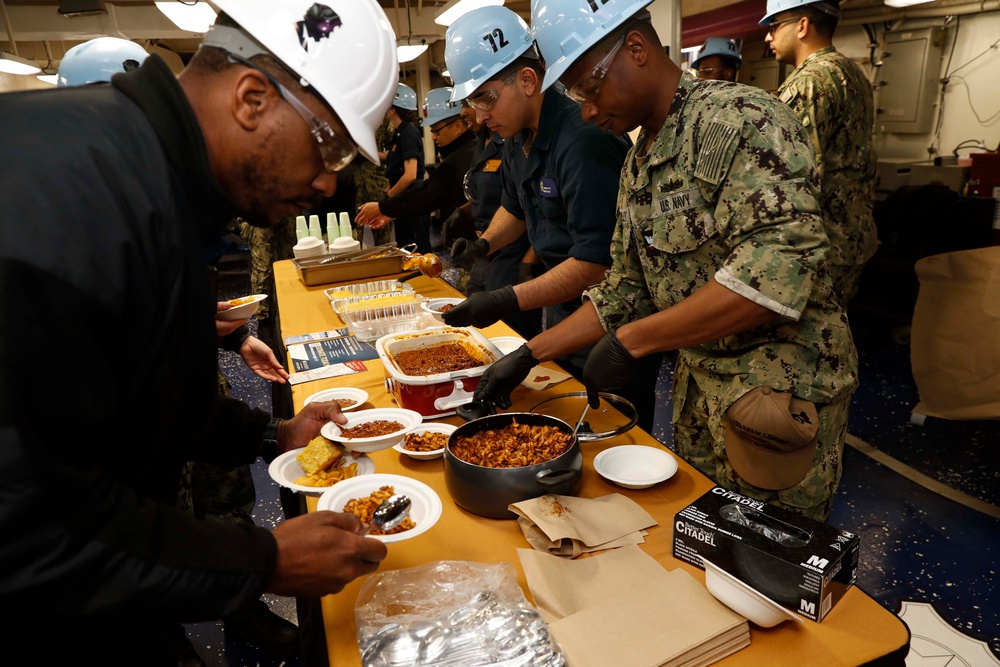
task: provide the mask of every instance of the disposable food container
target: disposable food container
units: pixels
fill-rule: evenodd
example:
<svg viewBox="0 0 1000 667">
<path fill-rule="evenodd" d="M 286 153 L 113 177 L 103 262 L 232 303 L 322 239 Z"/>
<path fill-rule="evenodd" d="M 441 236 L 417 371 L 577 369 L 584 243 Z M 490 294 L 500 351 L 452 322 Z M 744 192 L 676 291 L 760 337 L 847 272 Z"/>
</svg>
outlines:
<svg viewBox="0 0 1000 667">
<path fill-rule="evenodd" d="M 569 448 L 559 456 L 538 464 L 511 468 L 497 468 L 468 463 L 454 454 L 452 448 L 459 438 L 473 435 L 482 431 L 500 429 L 514 422 L 535 426 L 552 426 L 565 433 L 572 434 L 573 429 L 568 423 L 550 416 L 532 413 L 503 413 L 479 418 L 461 425 L 449 436 L 444 455 L 444 473 L 446 485 L 455 503 L 466 510 L 480 516 L 499 519 L 513 519 L 518 516 L 507 508 L 511 504 L 538 497 L 549 493 L 559 495 L 575 495 L 579 490 L 582 480 L 583 459 L 578 439 L 573 436 Z"/>
<path fill-rule="evenodd" d="M 332 301 L 339 299 L 384 294 L 410 294 L 414 293 L 413 287 L 407 283 L 396 280 L 382 280 L 351 284 L 334 287 L 324 290 L 324 294 Z"/>
<path fill-rule="evenodd" d="M 454 414 L 457 407 L 472 400 L 474 392 L 485 369 L 502 356 L 496 346 L 474 328 L 439 327 L 422 331 L 384 335 L 376 341 L 375 347 L 383 364 L 386 377 L 385 384 L 387 392 L 391 393 L 400 407 L 416 411 L 426 418 L 442 417 Z M 402 370 L 396 358 L 402 352 L 438 347 L 446 344 L 458 344 L 474 358 L 482 361 L 481 365 L 460 370 L 423 375 L 408 374 Z"/>
</svg>

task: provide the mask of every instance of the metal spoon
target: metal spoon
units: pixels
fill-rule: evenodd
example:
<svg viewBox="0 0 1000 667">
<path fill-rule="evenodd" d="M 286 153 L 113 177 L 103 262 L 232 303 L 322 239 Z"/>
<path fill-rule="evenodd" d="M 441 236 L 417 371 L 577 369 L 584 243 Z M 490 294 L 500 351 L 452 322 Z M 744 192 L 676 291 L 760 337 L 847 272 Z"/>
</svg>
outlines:
<svg viewBox="0 0 1000 667">
<path fill-rule="evenodd" d="M 584 422 L 585 417 L 589 409 L 589 401 L 586 401 L 584 408 L 573 430 L 572 434 L 574 438 L 577 436 L 577 433 Z"/>
<path fill-rule="evenodd" d="M 380 504 L 378 508 L 373 512 L 372 522 L 378 529 L 387 531 L 396 527 L 404 521 L 408 516 L 411 505 L 411 500 L 405 495 L 397 494 L 392 496 Z"/>
</svg>

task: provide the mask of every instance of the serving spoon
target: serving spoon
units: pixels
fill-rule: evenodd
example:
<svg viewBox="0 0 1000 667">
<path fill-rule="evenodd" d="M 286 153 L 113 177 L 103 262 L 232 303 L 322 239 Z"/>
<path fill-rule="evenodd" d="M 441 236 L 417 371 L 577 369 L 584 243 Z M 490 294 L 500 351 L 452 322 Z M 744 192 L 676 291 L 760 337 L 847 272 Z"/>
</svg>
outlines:
<svg viewBox="0 0 1000 667">
<path fill-rule="evenodd" d="M 408 516 L 412 503 L 410 499 L 406 496 L 401 494 L 396 494 L 381 503 L 378 508 L 374 511 L 372 518 L 372 522 L 378 529 L 388 531 L 400 525 Z"/>
</svg>

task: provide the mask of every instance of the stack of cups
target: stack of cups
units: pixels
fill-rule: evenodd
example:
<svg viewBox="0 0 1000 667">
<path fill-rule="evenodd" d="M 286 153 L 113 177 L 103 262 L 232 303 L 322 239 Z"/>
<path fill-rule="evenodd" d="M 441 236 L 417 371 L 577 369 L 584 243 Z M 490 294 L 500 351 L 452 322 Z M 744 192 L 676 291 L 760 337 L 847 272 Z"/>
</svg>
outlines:
<svg viewBox="0 0 1000 667">
<path fill-rule="evenodd" d="M 305 215 L 300 215 L 296 217 L 296 237 L 297 241 L 301 241 L 305 237 L 309 236 L 309 231 L 307 227 Z"/>
<path fill-rule="evenodd" d="M 339 233 L 338 238 L 334 239 L 333 236 L 338 230 L 338 226 L 336 213 L 328 213 L 327 222 L 328 235 L 330 236 L 329 252 L 333 254 L 340 254 L 360 249 L 360 243 L 353 239 L 349 217 L 347 212 L 341 212 L 339 222 Z"/>
</svg>

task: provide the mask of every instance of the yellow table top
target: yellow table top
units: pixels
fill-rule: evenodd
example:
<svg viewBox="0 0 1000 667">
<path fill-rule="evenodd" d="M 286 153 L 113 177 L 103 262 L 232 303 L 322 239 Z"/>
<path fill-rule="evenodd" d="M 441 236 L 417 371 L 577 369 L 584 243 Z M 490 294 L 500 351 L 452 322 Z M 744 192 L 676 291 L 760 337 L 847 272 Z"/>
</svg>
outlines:
<svg viewBox="0 0 1000 667">
<path fill-rule="evenodd" d="M 808 665 L 859 665 L 901 650 L 900 665 L 910 638 L 905 623 L 855 586 L 851 588 L 822 622 L 784 623 L 768 630 L 751 624 L 751 646 L 716 663 L 723 666 Z M 516 521 L 488 519 L 469 513 L 451 501 L 443 477 L 443 459 L 419 461 L 390 449 L 371 454 L 377 472 L 405 475 L 423 482 L 438 492 L 444 507 L 440 520 L 430 531 L 407 541 L 391 544 L 381 570 L 408 568 L 439 560 L 461 560 L 512 563 L 527 598 L 532 599 L 515 549 L 529 547 Z M 617 492 L 639 503 L 660 524 L 650 529 L 641 548 L 668 569 L 683 568 L 704 584 L 704 572 L 671 556 L 673 516 L 715 485 L 711 481 L 680 458 L 678 472 L 665 482 L 643 490 L 628 490 L 602 479 L 593 468 L 594 457 L 601 451 L 617 445 L 638 444 L 659 447 L 664 446 L 637 427 L 624 434 L 605 441 L 582 443 L 584 466 L 580 497 L 598 497 Z M 293 262 L 287 260 L 274 263 L 276 292 L 280 313 L 282 337 L 344 327 L 323 293 L 330 285 L 307 287 L 301 282 Z M 324 597 L 321 602 L 330 665 L 336 667 L 360 666 L 353 606 L 364 577 L 348 585 L 341 593 Z M 296 411 L 308 395 L 327 388 L 346 385 L 366 390 L 372 407 L 395 406 L 393 396 L 386 391 L 381 360 L 366 361 L 367 372 L 304 383 L 291 387 Z M 520 387 L 512 395 L 512 411 L 527 410 L 547 396 L 583 390 L 583 386 L 572 378 L 540 392 Z M 421 276 L 409 282 L 423 296 L 462 296 L 445 281 Z M 488 337 L 517 334 L 500 322 L 482 331 Z M 459 425 L 462 419 L 452 416 L 436 420 Z M 316 498 L 309 497 L 306 504 L 311 512 L 316 509 Z"/>
</svg>

